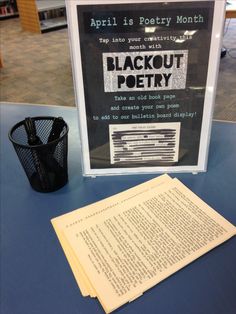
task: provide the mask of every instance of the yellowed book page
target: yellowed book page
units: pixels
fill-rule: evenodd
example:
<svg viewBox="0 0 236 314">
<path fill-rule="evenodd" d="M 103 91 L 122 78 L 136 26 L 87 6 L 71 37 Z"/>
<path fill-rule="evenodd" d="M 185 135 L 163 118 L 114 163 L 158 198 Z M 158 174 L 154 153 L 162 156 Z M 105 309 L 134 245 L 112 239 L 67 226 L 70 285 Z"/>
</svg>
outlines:
<svg viewBox="0 0 236 314">
<path fill-rule="evenodd" d="M 64 229 L 64 233 L 75 253 L 78 261 L 95 289 L 98 298 L 104 309 L 108 313 L 139 296 L 145 291 L 207 252 L 230 238 L 236 234 L 236 228 L 199 198 L 176 179 L 162 185 L 156 189 L 152 189 L 104 212 L 99 202 L 96 215 L 90 215 L 89 207 L 87 215 L 80 219 L 76 225 L 69 225 Z"/>
<path fill-rule="evenodd" d="M 68 246 L 67 240 L 64 236 L 63 232 L 60 230 L 54 227 L 54 228 L 59 240 L 67 259 L 72 270 L 74 276 L 81 292 L 81 293 L 84 297 L 88 296 L 92 297 L 96 297 L 96 296 L 95 292 L 83 271 L 80 266 L 79 262 L 77 260 L 74 252 L 70 246 L 69 244 Z"/>
<path fill-rule="evenodd" d="M 98 202 L 73 211 L 64 215 L 58 217 L 51 220 L 61 245 L 69 263 L 78 285 L 80 289 L 83 296 L 89 296 L 94 297 L 96 296 L 93 288 L 90 284 L 88 280 L 85 280 L 86 276 L 81 269 L 78 262 L 75 263 L 75 259 L 72 252 L 65 239 L 63 239 L 63 234 L 62 232 L 67 225 L 72 225 L 78 220 L 81 215 L 87 215 L 88 213 L 87 209 L 90 208 L 89 214 L 91 215 L 93 210 L 95 213 L 99 207 L 99 203 L 104 208 L 107 206 L 112 207 L 117 205 L 117 201 L 120 202 L 124 202 L 128 195 L 128 199 L 129 198 L 136 196 L 137 194 L 144 193 L 148 190 L 155 188 L 162 184 L 171 180 L 171 177 L 165 174 L 158 177 L 148 181 L 135 187 Z"/>
<path fill-rule="evenodd" d="M 100 204 L 105 211 L 107 207 L 111 208 L 117 205 L 139 195 L 143 194 L 150 190 L 154 189 L 167 182 L 171 181 L 173 179 L 169 175 L 165 174 L 160 176 L 138 185 L 134 187 L 114 195 L 92 204 L 82 207 L 70 212 L 52 219 L 52 221 L 57 228 L 63 229 L 68 224 L 72 224 L 76 222 L 78 218 L 78 214 L 80 216 L 88 214 L 88 208 L 90 215 L 99 211 Z"/>
</svg>

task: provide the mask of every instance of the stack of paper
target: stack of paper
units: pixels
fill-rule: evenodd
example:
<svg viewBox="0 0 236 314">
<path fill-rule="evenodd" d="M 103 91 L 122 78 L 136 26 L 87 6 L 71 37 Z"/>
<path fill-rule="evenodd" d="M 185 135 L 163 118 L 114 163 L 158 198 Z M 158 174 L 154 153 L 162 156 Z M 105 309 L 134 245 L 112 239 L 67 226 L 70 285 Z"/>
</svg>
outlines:
<svg viewBox="0 0 236 314">
<path fill-rule="evenodd" d="M 236 228 L 194 194 L 177 179 L 171 179 L 167 174 L 154 179 L 111 197 L 56 218 L 52 219 L 52 223 L 75 277 L 83 296 L 97 297 L 106 313 L 110 312 L 141 295 L 147 290 L 199 257 L 230 238 L 236 234 Z"/>
</svg>

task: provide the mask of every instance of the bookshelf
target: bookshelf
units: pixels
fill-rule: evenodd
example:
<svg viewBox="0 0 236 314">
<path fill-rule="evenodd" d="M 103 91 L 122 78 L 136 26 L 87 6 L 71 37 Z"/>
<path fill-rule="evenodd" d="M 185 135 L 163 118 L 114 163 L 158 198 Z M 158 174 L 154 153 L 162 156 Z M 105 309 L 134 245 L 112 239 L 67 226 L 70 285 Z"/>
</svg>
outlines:
<svg viewBox="0 0 236 314">
<path fill-rule="evenodd" d="M 0 54 L 0 68 L 4 67 L 3 66 L 3 60 L 1 55 L 1 51 Z"/>
<path fill-rule="evenodd" d="M 23 30 L 39 33 L 43 33 L 63 28 L 67 27 L 66 15 L 65 0 L 17 0 L 17 2 L 21 23 Z"/>
<path fill-rule="evenodd" d="M 5 19 L 19 16 L 17 6 L 16 0 L 0 0 L 0 20 L 1 20 Z"/>
</svg>

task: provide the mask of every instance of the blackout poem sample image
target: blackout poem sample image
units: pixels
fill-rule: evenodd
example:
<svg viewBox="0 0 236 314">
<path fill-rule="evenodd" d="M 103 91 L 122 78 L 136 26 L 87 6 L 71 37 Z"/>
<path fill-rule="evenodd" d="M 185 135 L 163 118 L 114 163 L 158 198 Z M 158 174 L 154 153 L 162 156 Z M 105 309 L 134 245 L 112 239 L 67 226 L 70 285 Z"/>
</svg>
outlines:
<svg viewBox="0 0 236 314">
<path fill-rule="evenodd" d="M 180 127 L 181 125 L 179 121 L 175 123 L 162 123 L 140 124 L 113 124 L 109 125 L 110 145 L 110 156 L 111 164 L 127 164 L 134 162 L 146 163 L 150 161 L 167 162 L 178 162 L 179 150 Z"/>
</svg>

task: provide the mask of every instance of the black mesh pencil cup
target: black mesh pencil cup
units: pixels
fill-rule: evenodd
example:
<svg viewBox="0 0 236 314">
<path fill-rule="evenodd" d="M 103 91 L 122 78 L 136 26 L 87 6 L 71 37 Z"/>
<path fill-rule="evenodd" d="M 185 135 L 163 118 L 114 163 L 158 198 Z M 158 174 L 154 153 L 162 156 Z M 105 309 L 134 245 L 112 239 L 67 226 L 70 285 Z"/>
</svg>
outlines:
<svg viewBox="0 0 236 314">
<path fill-rule="evenodd" d="M 67 156 L 68 152 L 68 126 L 62 118 L 48 117 L 29 117 L 13 126 L 9 133 L 9 138 L 11 141 L 33 189 L 40 192 L 51 192 L 57 190 L 66 184 L 68 181 Z"/>
</svg>

